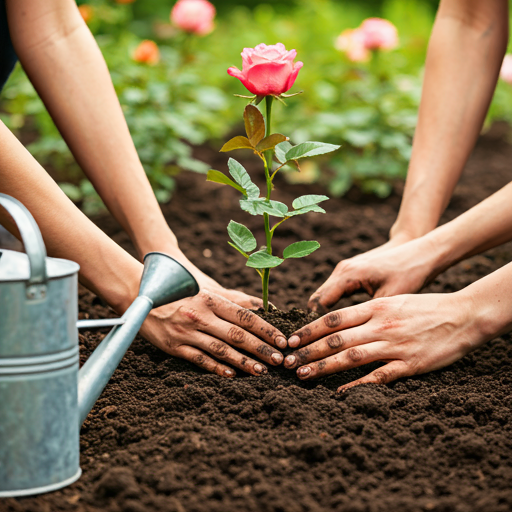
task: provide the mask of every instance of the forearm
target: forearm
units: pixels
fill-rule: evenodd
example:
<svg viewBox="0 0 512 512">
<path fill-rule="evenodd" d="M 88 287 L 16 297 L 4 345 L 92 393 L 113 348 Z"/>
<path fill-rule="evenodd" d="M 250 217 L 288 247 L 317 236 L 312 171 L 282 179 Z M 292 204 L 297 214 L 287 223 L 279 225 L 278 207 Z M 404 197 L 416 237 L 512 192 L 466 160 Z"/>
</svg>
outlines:
<svg viewBox="0 0 512 512">
<path fill-rule="evenodd" d="M 103 298 L 120 313 L 124 311 L 137 294 L 139 280 L 142 273 L 142 265 L 109 238 L 77 209 L 56 184 L 7 128 L 0 121 L 0 192 L 13 196 L 24 204 L 34 217 L 41 231 L 49 255 L 76 261 L 80 266 L 80 280 L 83 284 Z M 2 209 L 0 213 L 0 221 L 14 234 L 18 233 L 11 220 Z"/>
<path fill-rule="evenodd" d="M 152 250 L 171 252 L 177 249 L 177 243 L 162 214 L 135 149 L 104 60 L 94 39 L 71 0 L 53 0 L 46 2 L 35 2 L 28 0 L 13 0 L 8 3 L 9 23 L 16 51 L 25 70 L 44 102 L 77 161 L 92 182 L 108 208 L 128 233 L 136 246 L 140 256 Z"/>
<path fill-rule="evenodd" d="M 512 182 L 502 189 L 452 221 L 437 228 L 417 241 L 418 245 L 422 245 L 431 255 L 432 268 L 431 277 L 439 273 L 459 261 L 504 243 L 512 239 Z"/>
<path fill-rule="evenodd" d="M 496 85 L 508 38 L 508 2 L 504 0 L 491 0 L 484 2 L 477 0 L 442 0 L 432 34 L 427 56 L 422 97 L 410 164 L 400 211 L 396 222 L 391 231 L 391 237 L 406 234 L 411 238 L 416 238 L 435 228 L 443 211 L 447 205 L 466 162 L 479 134 Z"/>
<path fill-rule="evenodd" d="M 483 343 L 512 330 L 512 263 L 510 263 L 500 269 L 477 281 L 461 291 L 457 292 L 463 300 L 467 299 L 472 306 L 473 311 L 472 316 L 476 322 L 477 328 L 480 334 L 480 341 Z"/>
</svg>

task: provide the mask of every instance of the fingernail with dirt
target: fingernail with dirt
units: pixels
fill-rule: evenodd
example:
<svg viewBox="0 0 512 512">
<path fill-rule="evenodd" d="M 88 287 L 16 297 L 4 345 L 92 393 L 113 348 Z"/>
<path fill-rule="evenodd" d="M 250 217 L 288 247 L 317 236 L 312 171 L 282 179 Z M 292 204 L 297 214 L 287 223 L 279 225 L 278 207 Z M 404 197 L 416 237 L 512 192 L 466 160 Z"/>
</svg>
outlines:
<svg viewBox="0 0 512 512">
<path fill-rule="evenodd" d="M 276 345 L 281 349 L 286 348 L 287 344 L 287 342 L 286 338 L 282 336 L 278 336 L 275 340 Z"/>
<path fill-rule="evenodd" d="M 226 369 L 225 371 L 224 369 L 224 375 L 227 377 L 231 378 L 235 376 L 235 372 L 234 371 L 230 369 Z"/>
<path fill-rule="evenodd" d="M 281 364 L 281 363 L 283 360 L 283 356 L 281 353 L 277 352 L 276 352 L 271 355 L 271 357 L 272 361 L 276 364 Z"/>
<path fill-rule="evenodd" d="M 256 363 L 253 368 L 254 368 L 254 372 L 255 370 L 258 374 L 262 374 L 267 373 L 267 369 L 262 365 L 258 363 Z"/>
<path fill-rule="evenodd" d="M 302 367 L 297 370 L 297 374 L 299 378 L 304 378 L 308 376 L 311 372 L 311 368 L 307 366 L 303 367 Z"/>
<path fill-rule="evenodd" d="M 296 356 L 292 355 L 290 355 L 286 357 L 285 362 L 285 366 L 289 368 L 295 366 L 296 362 Z"/>
<path fill-rule="evenodd" d="M 300 337 L 296 335 L 294 335 L 290 337 L 288 341 L 288 345 L 292 348 L 297 348 L 300 343 Z"/>
</svg>

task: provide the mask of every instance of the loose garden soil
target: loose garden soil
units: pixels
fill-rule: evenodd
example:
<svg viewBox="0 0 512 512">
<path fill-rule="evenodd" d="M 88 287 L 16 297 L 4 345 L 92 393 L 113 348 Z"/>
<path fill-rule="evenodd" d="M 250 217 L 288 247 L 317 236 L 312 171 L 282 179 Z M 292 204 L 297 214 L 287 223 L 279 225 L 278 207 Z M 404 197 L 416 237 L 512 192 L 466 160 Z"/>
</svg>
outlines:
<svg viewBox="0 0 512 512">
<path fill-rule="evenodd" d="M 0 500 L 0 511 L 215 512 L 334 512 L 421 512 L 512 511 L 512 336 L 504 335 L 446 369 L 383 386 L 365 385 L 338 396 L 335 389 L 371 370 L 367 367 L 304 383 L 282 367 L 270 369 L 267 375 L 256 377 L 239 374 L 235 380 L 210 375 L 184 361 L 167 356 L 142 339 L 137 338 L 83 426 L 81 437 L 82 478 L 70 487 L 54 493 L 33 498 Z M 308 258 L 287 262 L 272 273 L 271 301 L 283 310 L 305 307 L 309 295 L 326 279 L 337 262 L 383 243 L 399 207 L 400 184 L 386 201 L 352 192 L 347 197 L 326 202 L 327 215 L 311 214 L 286 222 L 276 240 L 276 251 L 300 239 L 318 239 L 323 247 Z M 226 226 L 229 219 L 244 222 L 261 237 L 260 219 L 239 211 L 237 192 L 205 182 L 205 176 L 185 173 L 178 177 L 177 192 L 163 211 L 191 260 L 223 285 L 260 294 L 258 277 L 226 243 Z M 442 221 L 450 220 L 507 183 L 512 175 L 512 148 L 493 132 L 481 139 Z M 461 263 L 437 278 L 425 291 L 446 293 L 458 290 L 512 260 L 512 245 L 507 245 Z M 88 291 L 80 290 L 80 317 L 106 317 L 113 313 Z M 322 193 L 320 186 L 289 186 L 280 181 L 275 197 L 289 204 L 294 197 L 306 193 Z M 127 236 L 109 216 L 101 215 L 93 220 L 120 244 L 133 252 Z M 80 336 L 81 360 L 85 360 L 107 331 L 90 331 Z M 203 151 L 202 156 L 224 169 L 225 157 Z M 340 306 L 356 304 L 369 298 L 362 294 L 341 301 Z M 249 169 L 256 172 L 258 163 L 248 160 Z"/>
</svg>

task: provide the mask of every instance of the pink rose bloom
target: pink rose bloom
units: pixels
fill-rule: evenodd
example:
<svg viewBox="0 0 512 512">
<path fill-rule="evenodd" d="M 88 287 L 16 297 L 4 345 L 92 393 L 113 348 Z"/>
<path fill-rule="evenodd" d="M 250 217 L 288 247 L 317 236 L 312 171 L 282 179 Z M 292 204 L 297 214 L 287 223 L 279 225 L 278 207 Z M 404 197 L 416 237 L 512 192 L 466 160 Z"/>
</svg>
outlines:
<svg viewBox="0 0 512 512">
<path fill-rule="evenodd" d="M 278 96 L 286 92 L 292 87 L 303 64 L 301 61 L 293 62 L 297 54 L 296 50 L 287 51 L 284 45 L 280 43 L 268 46 L 262 43 L 253 48 L 245 48 L 241 54 L 243 61 L 243 67 L 242 71 L 235 67 L 230 67 L 227 71 L 229 75 L 239 79 L 248 90 L 252 93 L 259 96 L 266 96 L 271 95 Z"/>
<path fill-rule="evenodd" d="M 216 11 L 214 6 L 206 0 L 178 0 L 171 12 L 170 17 L 172 24 L 181 30 L 203 36 L 208 34 L 213 30 L 214 25 L 213 21 L 215 17 Z"/>
<path fill-rule="evenodd" d="M 371 56 L 370 52 L 365 45 L 366 37 L 362 30 L 360 28 L 356 29 L 345 29 L 336 40 L 335 47 L 346 54 L 349 60 L 353 62 L 365 62 L 369 60 Z"/>
<path fill-rule="evenodd" d="M 505 55 L 500 72 L 500 77 L 506 82 L 512 85 L 512 54 L 507 54 L 509 55 Z"/>
<path fill-rule="evenodd" d="M 368 50 L 390 50 L 396 48 L 398 45 L 398 33 L 396 28 L 392 23 L 387 20 L 379 18 L 369 18 L 364 20 L 360 27 L 365 36 L 365 45 Z"/>
</svg>

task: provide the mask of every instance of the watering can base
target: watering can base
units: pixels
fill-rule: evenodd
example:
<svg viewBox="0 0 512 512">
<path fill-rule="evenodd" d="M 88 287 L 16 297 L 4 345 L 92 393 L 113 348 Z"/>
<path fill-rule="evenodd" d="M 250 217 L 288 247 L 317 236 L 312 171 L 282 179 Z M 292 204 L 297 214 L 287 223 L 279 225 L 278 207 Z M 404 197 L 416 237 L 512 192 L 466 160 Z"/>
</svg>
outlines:
<svg viewBox="0 0 512 512">
<path fill-rule="evenodd" d="M 0 491 L 0 498 L 22 497 L 46 493 L 55 491 L 70 485 L 78 480 L 81 476 L 82 470 L 79 468 L 76 474 L 71 477 L 67 479 L 57 483 L 39 487 L 27 489 L 22 489 L 10 491 Z"/>
</svg>

